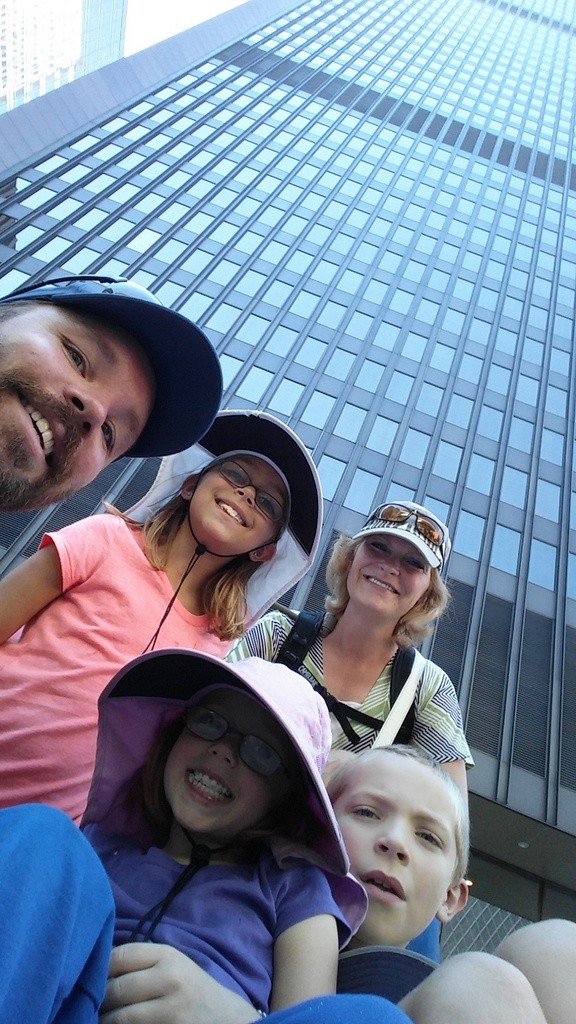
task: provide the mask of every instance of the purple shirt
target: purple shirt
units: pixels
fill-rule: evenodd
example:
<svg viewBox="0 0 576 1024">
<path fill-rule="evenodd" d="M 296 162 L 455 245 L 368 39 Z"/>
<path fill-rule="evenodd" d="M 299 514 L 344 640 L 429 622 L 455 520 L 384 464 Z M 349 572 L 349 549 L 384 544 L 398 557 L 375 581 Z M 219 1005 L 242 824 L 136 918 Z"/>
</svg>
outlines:
<svg viewBox="0 0 576 1024">
<path fill-rule="evenodd" d="M 341 945 L 348 941 L 350 930 L 333 898 L 325 875 L 319 868 L 304 863 L 286 870 L 280 868 L 267 849 L 256 864 L 214 864 L 200 869 L 173 900 L 155 930 L 153 941 L 168 944 L 182 951 L 216 980 L 250 1001 L 258 1009 L 268 1012 L 272 985 L 274 943 L 277 937 L 293 925 L 320 914 L 332 914 L 338 922 Z M 138 921 L 164 897 L 185 868 L 155 846 L 144 852 L 135 842 L 105 832 L 95 825 L 89 825 L 84 831 L 103 862 L 110 879 L 116 905 L 115 945 L 126 942 Z"/>
</svg>

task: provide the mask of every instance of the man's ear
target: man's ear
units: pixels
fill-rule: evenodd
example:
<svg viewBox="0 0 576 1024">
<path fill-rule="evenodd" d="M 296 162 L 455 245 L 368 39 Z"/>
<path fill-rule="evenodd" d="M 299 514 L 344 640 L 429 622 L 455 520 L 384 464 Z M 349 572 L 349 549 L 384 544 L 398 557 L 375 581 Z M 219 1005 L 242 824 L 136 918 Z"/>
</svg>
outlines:
<svg viewBox="0 0 576 1024">
<path fill-rule="evenodd" d="M 435 916 L 441 923 L 445 924 L 454 918 L 458 913 L 464 909 L 468 901 L 469 891 L 469 887 L 463 878 L 460 881 L 448 889 L 445 898 Z"/>
<path fill-rule="evenodd" d="M 181 496 L 185 499 L 189 501 L 192 496 L 198 479 L 198 474 L 193 474 L 187 477 L 182 486 L 180 492 Z"/>
<path fill-rule="evenodd" d="M 275 556 L 277 548 L 276 543 L 272 542 L 256 549 L 252 550 L 249 555 L 250 560 L 257 562 L 268 562 Z"/>
</svg>

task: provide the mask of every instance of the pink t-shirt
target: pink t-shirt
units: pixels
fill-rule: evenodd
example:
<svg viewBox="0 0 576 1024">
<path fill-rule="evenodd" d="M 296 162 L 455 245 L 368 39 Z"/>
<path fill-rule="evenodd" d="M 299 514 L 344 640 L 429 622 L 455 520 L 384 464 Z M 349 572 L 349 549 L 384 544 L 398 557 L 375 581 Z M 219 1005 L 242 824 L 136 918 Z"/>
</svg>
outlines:
<svg viewBox="0 0 576 1024">
<path fill-rule="evenodd" d="M 41 545 L 54 544 L 61 563 L 63 594 L 27 623 L 18 640 L 0 646 L 0 685 L 2 713 L 0 721 L 0 808 L 24 802 L 43 802 L 59 807 L 77 821 L 84 811 L 95 758 L 98 697 L 117 670 L 144 651 L 155 632 L 174 591 L 164 571 L 153 569 L 141 548 L 140 534 L 119 518 L 108 514 L 89 517 L 43 538 Z M 197 649 L 223 657 L 232 644 L 208 632 L 208 616 L 192 615 L 176 600 L 160 632 L 154 648 L 184 647 Z"/>
</svg>

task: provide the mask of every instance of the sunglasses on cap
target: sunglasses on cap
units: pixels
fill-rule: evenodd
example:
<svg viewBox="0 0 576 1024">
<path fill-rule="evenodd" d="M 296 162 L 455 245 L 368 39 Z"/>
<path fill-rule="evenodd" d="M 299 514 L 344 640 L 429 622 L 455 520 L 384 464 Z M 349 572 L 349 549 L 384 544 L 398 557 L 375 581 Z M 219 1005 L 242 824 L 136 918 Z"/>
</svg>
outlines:
<svg viewBox="0 0 576 1024">
<path fill-rule="evenodd" d="M 233 460 L 227 459 L 221 462 L 214 463 L 207 468 L 217 469 L 227 482 L 236 488 L 244 488 L 249 487 L 253 488 L 255 495 L 255 504 L 265 517 L 274 522 L 280 522 L 285 519 L 286 511 L 285 506 L 276 498 L 254 484 L 243 467 Z"/>
<path fill-rule="evenodd" d="M 268 743 L 256 736 L 248 734 L 243 734 L 232 728 L 226 718 L 221 714 L 203 706 L 194 706 L 187 711 L 184 720 L 186 730 L 195 736 L 209 742 L 214 742 L 230 734 L 241 738 L 237 748 L 238 755 L 245 765 L 257 774 L 268 778 L 281 768 L 288 772 L 279 755 Z"/>
<path fill-rule="evenodd" d="M 402 524 L 406 523 L 411 517 L 415 517 L 415 530 L 432 545 L 441 546 L 445 539 L 445 533 L 442 527 L 437 522 L 427 515 L 419 511 L 400 504 L 389 504 L 382 507 L 376 515 L 382 522 Z"/>
</svg>

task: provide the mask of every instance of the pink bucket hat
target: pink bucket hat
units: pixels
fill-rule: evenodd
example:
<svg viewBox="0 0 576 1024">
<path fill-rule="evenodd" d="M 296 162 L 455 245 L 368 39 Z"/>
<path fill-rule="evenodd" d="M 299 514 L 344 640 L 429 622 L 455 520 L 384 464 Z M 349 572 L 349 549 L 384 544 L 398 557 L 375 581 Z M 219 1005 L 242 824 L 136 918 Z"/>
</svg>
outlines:
<svg viewBox="0 0 576 1024">
<path fill-rule="evenodd" d="M 96 765 L 82 826 L 95 823 L 107 831 L 136 839 L 145 849 L 154 844 L 155 838 L 144 818 L 142 808 L 129 798 L 161 728 L 179 718 L 208 691 L 222 687 L 236 689 L 253 698 L 270 713 L 289 739 L 301 767 L 309 819 L 314 822 L 313 837 L 304 846 L 296 840 L 272 842 L 271 848 L 280 866 L 288 866 L 293 857 L 315 864 L 326 872 L 334 896 L 354 931 L 365 916 L 367 903 L 365 891 L 348 872 L 349 861 L 332 807 L 321 776 L 331 747 L 330 719 L 325 703 L 308 682 L 285 666 L 254 658 L 229 664 L 209 654 L 183 649 L 169 649 L 148 653 L 132 661 L 117 674 L 102 694 L 99 701 L 99 723 Z"/>
</svg>

